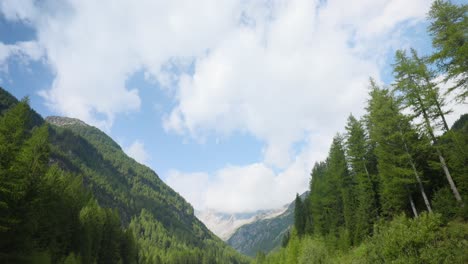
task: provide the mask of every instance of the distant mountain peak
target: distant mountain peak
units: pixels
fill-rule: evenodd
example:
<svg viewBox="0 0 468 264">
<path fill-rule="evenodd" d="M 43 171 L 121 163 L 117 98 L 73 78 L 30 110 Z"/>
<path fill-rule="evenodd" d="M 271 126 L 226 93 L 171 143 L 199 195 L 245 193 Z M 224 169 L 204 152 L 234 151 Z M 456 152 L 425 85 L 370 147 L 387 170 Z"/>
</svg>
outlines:
<svg viewBox="0 0 468 264">
<path fill-rule="evenodd" d="M 71 125 L 89 126 L 89 125 L 82 121 L 76 118 L 63 117 L 59 116 L 50 116 L 45 118 L 45 120 L 49 123 L 60 127 L 73 126 Z"/>
<path fill-rule="evenodd" d="M 263 219 L 267 219 L 274 218 L 284 213 L 288 209 L 287 205 L 280 208 L 268 210 L 259 210 L 254 212 L 242 213 L 225 213 L 210 209 L 195 212 L 196 217 L 200 220 L 214 233 L 223 240 L 226 241 L 235 233 L 237 229 L 244 225 L 252 223 Z"/>
</svg>

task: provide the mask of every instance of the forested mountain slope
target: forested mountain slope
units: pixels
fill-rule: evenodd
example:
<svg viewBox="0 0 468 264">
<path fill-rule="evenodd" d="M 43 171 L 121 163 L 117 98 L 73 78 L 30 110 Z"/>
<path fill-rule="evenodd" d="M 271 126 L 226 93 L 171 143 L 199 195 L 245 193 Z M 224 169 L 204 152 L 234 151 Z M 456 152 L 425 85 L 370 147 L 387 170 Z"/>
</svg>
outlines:
<svg viewBox="0 0 468 264">
<path fill-rule="evenodd" d="M 119 145 L 103 132 L 76 119 L 60 117 L 49 117 L 46 124 L 41 127 L 47 127 L 48 143 L 48 166 L 58 165 L 59 170 L 74 175 L 78 179 L 82 179 L 83 185 L 103 208 L 113 208 L 118 212 L 123 227 L 135 234 L 139 263 L 244 263 L 249 261 L 224 244 L 220 239 L 215 236 L 194 216 L 192 206 L 163 182 L 151 169 L 138 163 L 124 153 Z M 17 100 L 4 90 L 0 88 L 0 109 L 3 115 L 18 104 Z M 28 107 L 28 131 L 44 123 L 41 117 Z M 102 258 L 98 262 L 114 263 Z M 65 256 L 70 252 L 62 252 Z M 73 252 L 79 256 L 81 252 Z"/>
</svg>

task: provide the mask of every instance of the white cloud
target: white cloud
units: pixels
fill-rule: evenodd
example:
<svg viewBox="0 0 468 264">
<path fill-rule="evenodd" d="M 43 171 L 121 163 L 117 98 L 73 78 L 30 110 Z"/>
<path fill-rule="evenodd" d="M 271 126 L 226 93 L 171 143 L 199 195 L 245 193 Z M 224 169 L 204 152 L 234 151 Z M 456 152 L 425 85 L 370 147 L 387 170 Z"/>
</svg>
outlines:
<svg viewBox="0 0 468 264">
<path fill-rule="evenodd" d="M 37 9 L 34 5 L 34 1 L 26 0 L 4 0 L 0 2 L 0 9 L 3 14 L 7 19 L 12 20 L 22 20 L 29 21 L 37 16 Z"/>
<path fill-rule="evenodd" d="M 244 166 L 227 166 L 210 175 L 204 172 L 194 173 L 186 173 L 173 170 L 168 173 L 165 182 L 181 194 L 199 210 L 212 209 L 222 212 L 233 213 L 254 211 L 260 209 L 275 209 L 292 201 L 297 193 L 302 193 L 308 189 L 310 177 L 309 173 L 315 161 L 323 160 L 332 140 L 319 134 L 310 136 L 303 151 L 296 157 L 289 167 L 279 172 L 275 172 L 272 168 L 263 163 L 255 163 Z"/>
<path fill-rule="evenodd" d="M 182 173 L 176 170 L 171 170 L 168 174 L 165 180 L 166 183 L 179 193 L 197 209 L 204 209 L 206 206 L 206 199 L 205 192 L 206 188 L 210 185 L 209 176 L 207 173 L 200 172 L 198 173 Z"/>
<path fill-rule="evenodd" d="M 138 2 L 122 0 L 96 1 L 92 0 L 46 1 L 26 1 L 4 0 L 1 6 L 1 11 L 7 19 L 25 21 L 37 30 L 38 41 L 46 50 L 48 63 L 56 75 L 51 88 L 41 93 L 52 110 L 64 115 L 76 117 L 107 130 L 111 127 L 116 114 L 139 110 L 141 102 L 138 90 L 133 87 L 127 87 L 126 80 L 139 70 L 147 72 L 149 77 L 168 85 L 173 77 L 169 71 L 164 70 L 173 66 L 187 65 L 187 61 L 204 53 L 236 23 L 235 15 L 237 11 L 232 1 L 219 2 L 214 0 L 198 1 L 157 1 L 143 0 Z"/>
<path fill-rule="evenodd" d="M 194 75 L 182 75 L 177 93 L 178 105 L 165 120 L 166 129 L 199 137 L 210 131 L 229 134 L 234 131 L 247 131 L 265 142 L 264 158 L 266 163 L 284 169 L 291 163 L 291 144 L 303 140 L 307 133 L 332 126 L 334 132 L 344 123 L 332 121 L 341 120 L 350 112 L 361 113 L 366 94 L 369 75 L 379 78 L 380 61 L 400 38 L 400 33 L 394 31 L 396 25 L 404 21 L 424 18 L 429 1 L 414 1 L 415 10 L 405 7 L 402 2 L 374 1 L 358 1 L 330 1 L 318 8 L 319 1 L 299 1 L 275 2 L 267 9 L 272 15 L 264 16 L 265 10 L 259 9 L 247 10 L 244 15 L 254 21 L 254 26 L 244 26 L 235 28 L 207 54 L 196 61 Z M 404 9 L 404 11 L 395 15 L 395 10 Z"/>
<path fill-rule="evenodd" d="M 468 113 L 468 102 L 461 103 L 457 103 L 456 99 L 457 93 L 453 92 L 446 95 L 446 105 L 443 110 L 446 111 L 450 111 L 450 113 L 445 116 L 447 123 L 450 128 L 456 120 L 457 121 L 462 114 Z M 455 85 L 455 81 L 451 80 L 444 82 L 443 80 L 445 76 L 439 76 L 433 81 L 437 83 L 441 94 L 446 94 L 449 88 L 453 87 Z M 442 133 L 440 127 L 437 132 Z"/>
<path fill-rule="evenodd" d="M 14 44 L 5 44 L 0 41 L 0 72 L 8 72 L 8 60 L 14 56 L 21 64 L 27 65 L 31 60 L 35 60 L 35 61 L 39 60 L 43 57 L 44 53 L 43 49 L 39 46 L 37 42 L 31 41 L 26 41 L 18 42 Z"/>
<path fill-rule="evenodd" d="M 129 156 L 136 160 L 138 162 L 142 164 L 147 164 L 150 158 L 150 156 L 146 150 L 144 144 L 138 140 L 135 140 L 131 145 L 126 148 L 125 149 L 125 153 Z"/>
<path fill-rule="evenodd" d="M 203 207 L 233 211 L 251 210 L 279 205 L 288 202 L 295 193 L 306 189 L 312 162 L 323 158 L 334 133 L 342 129 L 347 115 L 351 112 L 358 116 L 362 113 L 367 91 L 368 76 L 378 78 L 387 54 L 408 43 L 402 33 L 405 28 L 425 18 L 431 0 L 397 1 L 377 0 L 337 1 L 302 0 L 244 1 L 228 0 L 178 1 L 70 0 L 61 2 L 51 1 L 25 1 L 3 0 L 1 10 L 7 19 L 25 21 L 37 30 L 37 45 L 45 49 L 47 62 L 56 74 L 52 86 L 42 93 L 51 108 L 62 114 L 79 118 L 109 130 L 116 115 L 140 110 L 141 101 L 137 87 L 128 87 L 126 82 L 136 71 L 144 71 L 148 80 L 161 82 L 174 96 L 175 106 L 163 121 L 167 131 L 198 139 L 214 134 L 224 136 L 239 132 L 250 134 L 265 143 L 263 161 L 245 166 L 228 166 L 213 174 L 171 172 L 167 181 L 193 203 Z M 301 143 L 302 148 L 297 154 L 292 147 L 294 143 Z M 199 179 L 207 184 L 193 184 L 194 179 Z"/>
</svg>

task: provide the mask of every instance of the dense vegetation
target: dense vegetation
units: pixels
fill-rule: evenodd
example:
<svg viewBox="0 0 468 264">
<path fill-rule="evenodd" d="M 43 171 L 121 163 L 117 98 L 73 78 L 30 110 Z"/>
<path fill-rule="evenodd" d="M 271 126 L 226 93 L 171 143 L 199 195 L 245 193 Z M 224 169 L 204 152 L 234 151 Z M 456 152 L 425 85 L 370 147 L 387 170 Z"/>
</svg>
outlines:
<svg viewBox="0 0 468 264">
<path fill-rule="evenodd" d="M 0 262 L 5 263 L 58 263 L 90 263 L 94 262 L 105 263 L 136 263 L 136 247 L 132 231 L 121 227 L 119 216 L 115 210 L 101 208 L 91 194 L 84 189 L 80 176 L 65 172 L 55 165 L 49 166 L 50 149 L 48 140 L 49 128 L 46 124 L 32 127 L 32 113 L 28 106 L 27 101 L 23 100 L 4 114 L 0 120 Z"/>
<path fill-rule="evenodd" d="M 360 121 L 350 114 L 343 134 L 337 134 L 333 140 L 327 159 L 314 165 L 311 175 L 310 194 L 304 203 L 296 198 L 295 226 L 291 233 L 285 237 L 284 248 L 268 255 L 261 253 L 257 255 L 256 263 L 468 263 L 468 204 L 468 114 L 463 114 L 450 130 L 446 120 L 448 95 L 454 95 L 460 104 L 466 101 L 468 85 L 466 81 L 468 77 L 467 5 L 456 5 L 443 1 L 435 1 L 428 16 L 431 22 L 429 32 L 433 38 L 434 54 L 427 57 L 420 57 L 415 50 L 396 52 L 393 68 L 395 79 L 392 87 L 380 87 L 371 78 L 366 113 Z M 445 82 L 452 83 L 447 93 L 440 93 L 439 86 Z M 437 83 L 437 76 L 444 76 L 442 83 Z"/>
<path fill-rule="evenodd" d="M 227 246 L 194 217 L 191 205 L 161 181 L 153 171 L 129 158 L 113 140 L 97 129 L 75 119 L 56 117 L 48 118 L 48 124 L 28 106 L 27 99 L 19 102 L 7 92 L 0 88 L 0 158 L 0 262 L 51 263 L 245 263 L 249 261 Z"/>
</svg>

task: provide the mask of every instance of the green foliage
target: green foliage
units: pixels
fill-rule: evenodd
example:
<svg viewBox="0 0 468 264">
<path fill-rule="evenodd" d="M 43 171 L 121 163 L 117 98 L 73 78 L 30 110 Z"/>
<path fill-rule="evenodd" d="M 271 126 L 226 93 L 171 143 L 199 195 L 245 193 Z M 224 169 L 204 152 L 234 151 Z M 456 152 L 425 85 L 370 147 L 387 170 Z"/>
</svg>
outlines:
<svg viewBox="0 0 468 264">
<path fill-rule="evenodd" d="M 420 217 L 414 219 L 410 219 L 402 215 L 397 217 L 391 223 L 376 226 L 375 234 L 366 244 L 366 263 L 432 263 L 466 263 L 468 259 L 466 248 L 468 244 L 466 237 L 468 233 L 467 225 L 454 222 L 449 224 L 449 226 L 443 226 L 440 215 L 423 213 Z"/>
<path fill-rule="evenodd" d="M 468 24 L 468 19 L 467 15 L 468 9 L 468 4 L 454 5 L 449 1 L 435 0 L 432 5 L 429 14 L 429 19 L 431 23 L 429 27 L 429 32 L 432 37 L 432 44 L 436 51 L 430 58 L 431 61 L 436 63 L 441 73 L 446 74 L 445 81 L 451 80 L 455 80 L 455 85 L 448 90 L 451 92 L 459 88 L 458 98 L 461 101 L 465 100 L 468 95 L 468 36 L 467 32 Z"/>
<path fill-rule="evenodd" d="M 285 233 L 282 239 L 282 241 L 281 245 L 283 248 L 287 246 L 289 242 L 290 238 L 290 231 L 289 231 Z"/>
<path fill-rule="evenodd" d="M 155 218 L 149 211 L 143 209 L 141 213 L 138 217 L 133 218 L 129 226 L 137 238 L 138 249 L 139 247 L 138 263 L 247 263 L 250 261 L 245 257 L 241 257 L 232 249 L 227 247 L 217 239 L 205 239 L 202 244 L 196 246 L 192 246 L 183 241 L 177 240 L 175 236 L 160 223 Z"/>
<path fill-rule="evenodd" d="M 5 263 L 136 263 L 138 251 L 133 232 L 122 229 L 119 214 L 115 209 L 105 209 L 100 206 L 90 193 L 83 188 L 81 175 L 66 172 L 57 165 L 50 165 L 50 155 L 49 132 L 52 131 L 48 125 L 33 126 L 33 115 L 26 99 L 21 102 L 16 103 L 0 117 L 0 139 L 2 143 L 0 149 L 1 162 L 0 177 L 0 262 Z"/>
<path fill-rule="evenodd" d="M 294 219 L 294 226 L 299 236 L 301 236 L 306 233 L 305 232 L 306 224 L 306 219 L 307 215 L 306 208 L 302 200 L 299 195 L 298 193 L 296 196 L 295 202 Z"/>
<path fill-rule="evenodd" d="M 84 181 L 93 192 L 99 204 L 112 208 L 117 208 L 124 224 L 129 226 L 139 250 L 138 257 L 139 263 L 199 263 L 204 261 L 210 263 L 217 262 L 221 260 L 227 263 L 245 263 L 249 260 L 229 248 L 220 240 L 214 237 L 198 219 L 193 214 L 193 208 L 181 197 L 160 180 L 158 176 L 147 167 L 138 163 L 124 154 L 120 147 L 106 135 L 95 128 L 81 123 L 62 126 L 54 126 L 51 135 L 53 159 L 69 170 L 85 174 Z M 106 255 L 96 256 L 82 255 L 87 259 L 116 259 L 116 244 L 106 243 L 109 248 L 104 251 Z M 102 229 L 112 231 L 101 238 L 104 242 L 122 239 L 116 235 L 112 235 L 116 224 L 109 226 L 102 226 Z M 114 223 L 113 217 L 108 212 L 106 217 Z M 134 256 L 131 248 L 124 247 Z M 88 219 L 87 221 L 98 221 L 98 219 Z M 125 250 L 121 258 L 125 259 Z M 99 215 L 98 212 L 91 215 Z"/>
<path fill-rule="evenodd" d="M 342 264 L 349 263 L 373 264 L 380 263 L 468 263 L 468 253 L 466 249 L 468 245 L 468 223 L 454 221 L 444 224 L 439 214 L 422 213 L 419 218 L 409 218 L 404 215 L 399 215 L 390 222 L 380 222 L 374 225 L 374 235 L 364 241 L 357 247 L 350 250 L 334 249 L 330 247 L 326 237 L 306 236 L 301 239 L 295 238 L 295 244 L 279 250 L 270 254 L 261 262 L 254 262 L 267 264 L 274 263 L 338 263 Z"/>
<path fill-rule="evenodd" d="M 368 169 L 368 154 L 370 150 L 370 142 L 366 134 L 363 124 L 350 115 L 346 126 L 347 136 L 347 140 L 346 145 L 348 162 L 351 168 L 351 177 L 348 178 L 347 182 L 343 184 L 343 190 L 347 195 L 342 196 L 347 199 L 348 208 L 344 207 L 344 211 L 347 231 L 354 237 L 354 243 L 358 243 L 370 232 L 378 214 L 378 208 L 376 200 L 376 193 L 374 189 L 373 178 Z M 356 201 L 353 197 L 357 197 Z"/>
<path fill-rule="evenodd" d="M 383 215 L 389 217 L 399 213 L 407 208 L 409 203 L 408 196 L 412 187 L 416 181 L 410 162 L 413 159 L 409 148 L 418 148 L 415 142 L 414 133 L 407 119 L 400 113 L 398 104 L 390 94 L 388 90 L 380 90 L 374 84 L 370 94 L 368 110 L 369 127 L 371 140 L 376 143 L 375 154 L 378 160 L 380 195 Z"/>
</svg>

